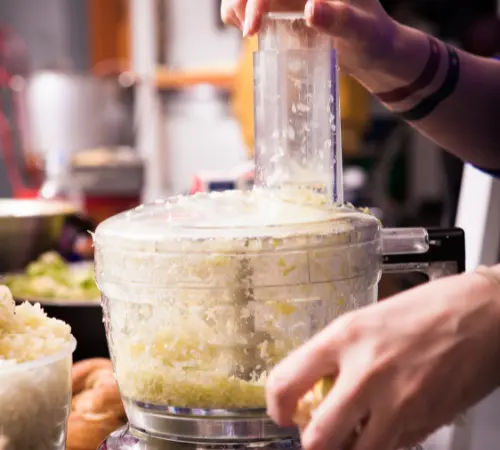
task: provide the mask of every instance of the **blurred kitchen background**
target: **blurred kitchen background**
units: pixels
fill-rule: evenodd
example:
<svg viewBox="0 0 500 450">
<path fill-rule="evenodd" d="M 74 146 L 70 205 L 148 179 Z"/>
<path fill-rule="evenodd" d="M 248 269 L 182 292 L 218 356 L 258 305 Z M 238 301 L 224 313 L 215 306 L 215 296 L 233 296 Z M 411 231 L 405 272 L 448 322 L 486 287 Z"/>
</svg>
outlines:
<svg viewBox="0 0 500 450">
<path fill-rule="evenodd" d="M 87 232 L 108 216 L 162 196 L 209 190 L 243 189 L 252 187 L 253 123 L 251 51 L 256 42 L 243 42 L 238 31 L 224 27 L 219 18 L 220 0 L 0 0 L 0 198 L 70 198 L 82 211 L 71 232 L 63 234 L 65 254 L 92 259 L 92 242 Z M 454 225 L 463 164 L 419 135 L 371 98 L 355 81 L 342 74 L 340 91 L 341 96 L 345 191 L 346 199 L 360 206 L 369 206 L 380 216 L 386 226 L 450 226 Z M 395 18 L 485 57 L 500 54 L 499 6 L 495 0 L 384 0 L 384 5 Z M 498 400 L 496 405 L 481 408 L 456 441 L 452 450 L 492 450 L 498 448 Z M 48 247 L 20 250 L 15 223 L 0 238 L 4 257 L 0 262 L 0 271 L 19 270 L 42 251 L 51 250 L 52 241 L 42 240 Z M 421 281 L 403 277 L 393 284 L 384 277 L 381 284 L 381 297 Z M 102 324 L 100 308 L 96 310 L 96 323 Z M 82 321 L 82 333 L 87 333 L 88 325 Z"/>
<path fill-rule="evenodd" d="M 251 86 L 242 74 L 248 70 L 248 43 L 244 45 L 238 32 L 223 26 L 219 18 L 220 0 L 1 0 L 0 5 L 0 51 L 2 98 L 0 140 L 3 162 L 0 166 L 0 197 L 30 197 L 42 191 L 47 196 L 56 195 L 58 190 L 78 190 L 83 207 L 96 222 L 141 200 L 193 191 L 251 185 L 252 121 Z M 358 85 L 343 76 L 341 92 L 346 194 L 348 200 L 375 208 L 387 225 L 453 225 L 463 165 L 420 136 L 387 112 Z M 385 7 L 398 19 L 480 54 L 492 55 L 500 51 L 500 29 L 496 20 L 497 6 L 494 1 L 470 2 L 463 0 L 385 0 Z M 63 173 L 70 172 L 70 186 L 64 186 Z"/>
</svg>

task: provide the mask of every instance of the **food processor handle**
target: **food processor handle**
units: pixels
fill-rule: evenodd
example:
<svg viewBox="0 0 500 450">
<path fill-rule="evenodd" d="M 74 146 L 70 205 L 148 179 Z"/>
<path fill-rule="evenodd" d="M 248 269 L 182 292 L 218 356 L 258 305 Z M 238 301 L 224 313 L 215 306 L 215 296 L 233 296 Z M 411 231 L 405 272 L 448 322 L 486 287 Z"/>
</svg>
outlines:
<svg viewBox="0 0 500 450">
<path fill-rule="evenodd" d="M 465 235 L 463 230 L 458 228 L 445 229 L 441 228 L 389 228 L 382 230 L 382 243 L 383 265 L 384 273 L 422 272 L 431 280 L 454 274 L 465 272 Z"/>
</svg>

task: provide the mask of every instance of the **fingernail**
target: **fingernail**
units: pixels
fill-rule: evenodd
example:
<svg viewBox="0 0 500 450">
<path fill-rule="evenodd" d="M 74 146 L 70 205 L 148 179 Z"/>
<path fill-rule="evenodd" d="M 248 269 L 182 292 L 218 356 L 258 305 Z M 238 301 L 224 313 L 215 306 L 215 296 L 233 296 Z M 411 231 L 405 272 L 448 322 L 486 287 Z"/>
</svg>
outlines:
<svg viewBox="0 0 500 450">
<path fill-rule="evenodd" d="M 236 13 L 236 18 L 238 22 L 238 28 L 241 30 L 243 30 L 243 27 L 244 17 L 242 17 Z"/>
<path fill-rule="evenodd" d="M 306 19 L 310 21 L 312 20 L 314 12 L 314 1 L 310 0 L 306 3 L 306 4 L 304 12 Z"/>
<path fill-rule="evenodd" d="M 322 2 L 316 2 L 310 1 L 311 5 L 311 16 L 310 14 L 312 24 L 317 27 L 322 28 L 329 28 L 331 25 L 331 13 L 330 9 L 328 5 Z"/>
<path fill-rule="evenodd" d="M 248 18 L 246 18 L 243 25 L 243 37 L 247 37 L 249 33 L 250 29 L 250 22 Z"/>
</svg>

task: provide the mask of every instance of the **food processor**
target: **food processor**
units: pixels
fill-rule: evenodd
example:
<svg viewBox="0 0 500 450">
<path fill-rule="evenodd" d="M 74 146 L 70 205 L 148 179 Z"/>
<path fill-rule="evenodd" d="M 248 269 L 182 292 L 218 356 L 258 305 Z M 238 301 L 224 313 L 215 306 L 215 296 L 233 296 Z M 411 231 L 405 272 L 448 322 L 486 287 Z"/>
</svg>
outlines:
<svg viewBox="0 0 500 450">
<path fill-rule="evenodd" d="M 254 190 L 203 193 L 152 202 L 104 221 L 95 232 L 96 279 L 101 292 L 107 336 L 115 373 L 130 425 L 113 433 L 102 445 L 101 450 L 198 449 L 301 449 L 297 430 L 278 428 L 266 414 L 265 383 L 270 370 L 292 350 L 305 342 L 338 316 L 378 301 L 377 288 L 382 272 L 419 271 L 433 279 L 464 270 L 464 237 L 461 230 L 387 229 L 369 212 L 343 203 L 341 142 L 340 138 L 336 54 L 329 39 L 308 28 L 303 15 L 289 12 L 273 12 L 265 16 L 259 38 L 259 50 L 255 55 L 256 184 Z"/>
</svg>

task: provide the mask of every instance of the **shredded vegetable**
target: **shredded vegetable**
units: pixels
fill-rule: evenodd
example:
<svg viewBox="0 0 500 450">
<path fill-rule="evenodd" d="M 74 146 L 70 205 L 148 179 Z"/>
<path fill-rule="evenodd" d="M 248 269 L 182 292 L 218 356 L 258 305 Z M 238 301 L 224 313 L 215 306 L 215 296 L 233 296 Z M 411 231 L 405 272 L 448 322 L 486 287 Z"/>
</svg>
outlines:
<svg viewBox="0 0 500 450">
<path fill-rule="evenodd" d="M 71 340 L 71 328 L 65 323 L 59 320 L 47 317 L 39 304 L 26 303 L 16 306 L 8 288 L 0 285 L 0 364 L 0 373 L 3 366 L 9 366 L 11 362 L 20 363 L 34 360 L 57 353 Z"/>
<path fill-rule="evenodd" d="M 23 274 L 6 276 L 2 283 L 9 287 L 14 297 L 20 299 L 25 299 L 71 301 L 98 301 L 99 293 L 95 280 L 93 267 L 85 265 L 77 266 L 72 266 L 64 261 L 56 252 L 44 253 L 40 258 L 28 265 Z"/>
</svg>

